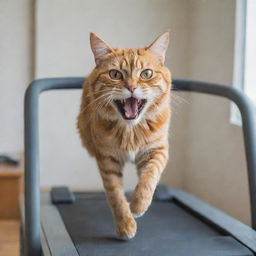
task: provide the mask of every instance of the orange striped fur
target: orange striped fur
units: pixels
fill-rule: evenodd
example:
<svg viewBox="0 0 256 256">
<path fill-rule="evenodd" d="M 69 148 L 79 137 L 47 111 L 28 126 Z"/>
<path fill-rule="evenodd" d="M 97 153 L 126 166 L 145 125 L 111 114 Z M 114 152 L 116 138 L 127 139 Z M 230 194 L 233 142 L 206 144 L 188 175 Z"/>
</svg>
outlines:
<svg viewBox="0 0 256 256">
<path fill-rule="evenodd" d="M 171 113 L 170 108 L 170 93 L 171 75 L 168 69 L 164 64 L 165 53 L 167 49 L 169 40 L 169 31 L 157 38 L 150 46 L 139 49 L 130 49 L 112 48 L 94 34 L 90 35 L 92 49 L 96 62 L 96 66 L 86 80 L 84 84 L 81 107 L 77 124 L 83 144 L 90 154 L 96 158 L 109 204 L 112 210 L 116 226 L 116 233 L 123 238 L 132 238 L 136 233 L 136 224 L 135 217 L 141 216 L 147 210 L 151 203 L 154 191 L 168 160 L 168 131 Z M 137 167 L 139 179 L 138 183 L 132 195 L 130 205 L 123 192 L 122 171 L 125 161 L 133 160 Z M 152 77 L 143 78 L 141 72 L 147 69 L 151 69 L 146 74 L 152 74 Z M 123 116 L 116 105 L 117 101 L 122 103 Z M 137 98 L 135 103 L 130 103 L 129 97 Z M 114 70 L 115 77 L 111 77 L 110 70 Z M 124 119 L 128 116 L 132 116 L 131 120 Z M 119 79 L 115 79 L 117 75 L 122 77 Z M 130 107 L 134 106 L 135 110 Z"/>
</svg>

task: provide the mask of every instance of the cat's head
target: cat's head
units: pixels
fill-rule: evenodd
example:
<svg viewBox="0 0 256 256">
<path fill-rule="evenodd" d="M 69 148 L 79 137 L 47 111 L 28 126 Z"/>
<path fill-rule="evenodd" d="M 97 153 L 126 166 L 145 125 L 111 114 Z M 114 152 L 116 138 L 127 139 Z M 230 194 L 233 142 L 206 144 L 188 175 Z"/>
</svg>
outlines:
<svg viewBox="0 0 256 256">
<path fill-rule="evenodd" d="M 107 44 L 95 34 L 91 33 L 90 38 L 91 47 L 95 58 L 96 66 L 93 73 L 96 74 L 93 87 L 94 94 L 97 98 L 101 98 L 106 103 L 102 103 L 102 109 L 107 108 L 111 113 L 111 119 L 121 119 L 135 125 L 144 117 L 148 117 L 161 109 L 161 104 L 169 104 L 168 100 L 170 91 L 171 76 L 168 68 L 164 65 L 165 55 L 169 41 L 169 32 L 166 32 L 161 35 L 152 43 L 146 47 L 138 49 L 133 49 L 113 48 Z"/>
</svg>

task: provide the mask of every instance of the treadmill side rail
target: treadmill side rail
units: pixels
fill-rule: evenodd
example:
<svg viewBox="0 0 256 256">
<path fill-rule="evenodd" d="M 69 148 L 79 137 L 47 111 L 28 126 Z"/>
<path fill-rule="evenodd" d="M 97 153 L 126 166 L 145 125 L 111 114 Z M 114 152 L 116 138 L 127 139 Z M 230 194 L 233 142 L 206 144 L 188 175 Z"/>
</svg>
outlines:
<svg viewBox="0 0 256 256">
<path fill-rule="evenodd" d="M 170 189 L 170 192 L 173 196 L 173 200 L 177 201 L 180 205 L 190 210 L 199 216 L 210 224 L 214 226 L 222 232 L 222 233 L 230 235 L 233 237 L 249 249 L 256 255 L 256 231 L 249 227 L 243 223 L 235 219 L 229 215 L 210 205 L 187 193 L 182 190 L 176 189 Z"/>
<path fill-rule="evenodd" d="M 53 256 L 79 256 L 79 255 L 67 231 L 60 215 L 58 211 L 54 205 L 42 205 L 41 208 L 41 217 L 42 229 L 51 252 Z"/>
</svg>

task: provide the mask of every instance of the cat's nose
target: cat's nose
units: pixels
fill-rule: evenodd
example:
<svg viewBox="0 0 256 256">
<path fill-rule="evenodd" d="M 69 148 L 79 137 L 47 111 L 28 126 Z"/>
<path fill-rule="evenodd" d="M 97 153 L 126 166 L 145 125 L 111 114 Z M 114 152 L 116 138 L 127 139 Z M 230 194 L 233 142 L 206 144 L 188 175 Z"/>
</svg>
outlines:
<svg viewBox="0 0 256 256">
<path fill-rule="evenodd" d="M 129 91 L 133 93 L 134 91 L 137 87 L 136 85 L 126 85 L 126 87 Z"/>
</svg>

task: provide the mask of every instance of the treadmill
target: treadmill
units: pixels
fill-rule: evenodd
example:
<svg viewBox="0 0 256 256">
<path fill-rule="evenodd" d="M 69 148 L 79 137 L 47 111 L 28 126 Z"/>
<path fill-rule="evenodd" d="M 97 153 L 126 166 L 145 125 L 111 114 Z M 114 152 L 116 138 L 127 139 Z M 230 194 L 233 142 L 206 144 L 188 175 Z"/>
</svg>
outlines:
<svg viewBox="0 0 256 256">
<path fill-rule="evenodd" d="M 136 220 L 138 224 L 137 234 L 132 240 L 126 241 L 121 240 L 116 236 L 111 211 L 107 203 L 104 192 L 72 192 L 66 187 L 55 187 L 49 192 L 40 193 L 39 172 L 39 142 L 38 119 L 39 95 L 44 91 L 50 90 L 81 89 L 85 78 L 50 78 L 36 80 L 28 87 L 25 97 L 25 199 L 22 205 L 21 250 L 22 256 L 140 256 L 249 256 L 256 255 L 256 120 L 253 106 L 245 95 L 233 87 L 204 82 L 180 79 L 173 79 L 173 90 L 210 94 L 228 98 L 236 104 L 241 112 L 249 182 L 252 227 L 247 226 L 234 218 L 182 190 L 159 185 L 156 190 L 152 204 L 144 216 Z"/>
</svg>

